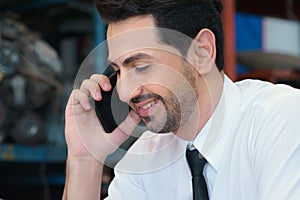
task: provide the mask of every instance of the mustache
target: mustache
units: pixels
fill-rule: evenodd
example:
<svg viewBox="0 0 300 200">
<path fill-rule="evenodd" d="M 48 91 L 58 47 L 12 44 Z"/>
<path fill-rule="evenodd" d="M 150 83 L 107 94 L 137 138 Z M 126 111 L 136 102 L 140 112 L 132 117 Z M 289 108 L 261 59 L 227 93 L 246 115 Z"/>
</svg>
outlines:
<svg viewBox="0 0 300 200">
<path fill-rule="evenodd" d="M 131 100 L 132 103 L 138 103 L 144 101 L 148 99 L 153 98 L 161 99 L 161 97 L 159 95 L 155 94 L 144 94 L 142 95 L 141 95 L 132 99 Z"/>
</svg>

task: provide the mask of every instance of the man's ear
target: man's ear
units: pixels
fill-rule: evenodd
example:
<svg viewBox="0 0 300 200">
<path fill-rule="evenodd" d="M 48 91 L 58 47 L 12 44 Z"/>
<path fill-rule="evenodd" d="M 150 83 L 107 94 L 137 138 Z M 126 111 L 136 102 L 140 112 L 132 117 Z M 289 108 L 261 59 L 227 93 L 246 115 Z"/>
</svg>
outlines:
<svg viewBox="0 0 300 200">
<path fill-rule="evenodd" d="M 193 59 L 195 63 L 195 67 L 196 67 L 200 74 L 204 74 L 210 72 L 215 65 L 216 53 L 215 36 L 211 30 L 205 28 L 205 29 L 200 30 L 196 37 L 194 38 L 192 48 Z"/>
</svg>

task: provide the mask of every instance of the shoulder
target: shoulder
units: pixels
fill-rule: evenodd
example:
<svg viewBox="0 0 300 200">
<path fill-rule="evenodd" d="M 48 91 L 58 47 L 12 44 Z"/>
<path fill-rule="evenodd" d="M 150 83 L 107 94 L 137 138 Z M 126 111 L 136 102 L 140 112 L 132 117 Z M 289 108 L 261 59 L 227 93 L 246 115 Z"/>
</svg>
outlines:
<svg viewBox="0 0 300 200">
<path fill-rule="evenodd" d="M 256 158 L 261 158 L 259 163 L 263 163 L 266 159 L 271 157 L 270 152 L 276 153 L 281 151 L 281 155 L 299 146 L 299 126 L 300 104 L 300 90 L 291 87 L 287 85 L 277 84 L 272 84 L 267 82 L 255 80 L 245 80 L 234 84 L 239 88 L 241 95 L 241 110 L 240 115 L 241 121 L 239 125 L 246 139 L 248 148 L 250 155 Z"/>
<path fill-rule="evenodd" d="M 267 111 L 273 111 L 283 109 L 285 109 L 289 107 L 293 107 L 295 104 L 299 106 L 300 104 L 300 90 L 283 84 L 273 84 L 268 82 L 257 80 L 245 80 L 234 83 L 239 89 L 241 93 L 242 97 L 242 104 L 244 108 L 258 108 Z"/>
<path fill-rule="evenodd" d="M 295 172 L 299 167 L 300 146 L 299 133 L 300 98 L 300 90 L 291 87 L 286 85 L 276 85 L 260 81 L 244 81 L 237 84 L 243 94 L 244 104 L 244 113 L 245 119 L 251 117 L 251 125 L 249 129 L 245 130 L 249 134 L 248 146 L 251 163 L 258 181 L 258 187 L 261 191 L 261 198 L 267 197 L 272 199 L 271 197 L 275 198 L 286 199 L 293 187 L 298 189 L 297 182 L 300 176 L 296 177 L 290 172 Z M 292 178 L 294 181 L 287 184 Z M 280 194 L 274 191 L 281 191 Z"/>
<path fill-rule="evenodd" d="M 252 132 L 254 137 L 257 138 L 270 140 L 271 137 L 275 138 L 277 134 L 293 135 L 295 136 L 297 129 L 299 119 L 298 119 L 300 112 L 300 90 L 294 88 L 287 85 L 279 84 L 275 85 L 267 82 L 255 80 L 244 80 L 246 81 L 237 82 L 236 84 L 240 90 L 242 95 L 242 108 L 241 108 L 244 118 L 247 119 L 251 118 L 252 124 Z"/>
</svg>

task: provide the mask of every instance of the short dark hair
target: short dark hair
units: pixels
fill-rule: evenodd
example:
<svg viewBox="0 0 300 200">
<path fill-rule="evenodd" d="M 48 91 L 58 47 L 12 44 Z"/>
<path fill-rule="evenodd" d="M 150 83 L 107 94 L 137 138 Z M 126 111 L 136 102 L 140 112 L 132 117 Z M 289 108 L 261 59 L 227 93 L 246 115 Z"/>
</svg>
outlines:
<svg viewBox="0 0 300 200">
<path fill-rule="evenodd" d="M 217 50 L 215 63 L 220 71 L 223 69 L 224 63 L 224 54 L 223 50 L 224 46 L 224 40 L 222 22 L 221 18 L 222 4 L 219 0 L 96 0 L 96 5 L 101 17 L 107 24 L 121 21 L 131 17 L 142 15 L 152 15 L 155 21 L 155 25 L 158 27 L 174 30 L 193 38 L 195 38 L 200 30 L 206 28 L 211 30 L 214 34 L 216 38 L 216 46 Z M 183 54 L 186 55 L 187 47 L 182 51 L 183 47 L 176 43 L 176 41 L 170 41 L 170 37 L 164 36 L 164 33 L 160 32 L 160 39 L 167 44 L 171 44 Z"/>
</svg>

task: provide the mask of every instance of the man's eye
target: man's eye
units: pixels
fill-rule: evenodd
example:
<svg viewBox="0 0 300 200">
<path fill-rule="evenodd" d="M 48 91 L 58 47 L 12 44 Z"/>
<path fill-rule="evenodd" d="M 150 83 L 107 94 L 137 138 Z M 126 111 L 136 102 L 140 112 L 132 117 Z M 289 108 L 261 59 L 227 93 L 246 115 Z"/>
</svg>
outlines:
<svg viewBox="0 0 300 200">
<path fill-rule="evenodd" d="M 138 65 L 140 66 L 136 66 L 135 69 L 140 72 L 147 70 L 150 66 L 151 65 Z"/>
</svg>

